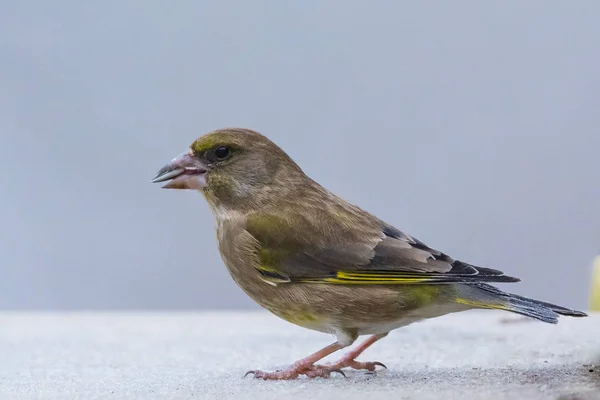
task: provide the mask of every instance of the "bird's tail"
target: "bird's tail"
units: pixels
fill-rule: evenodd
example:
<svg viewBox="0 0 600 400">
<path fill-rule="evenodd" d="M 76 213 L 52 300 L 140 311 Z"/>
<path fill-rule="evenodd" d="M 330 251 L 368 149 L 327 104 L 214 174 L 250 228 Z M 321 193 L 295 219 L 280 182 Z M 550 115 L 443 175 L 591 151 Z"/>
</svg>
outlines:
<svg viewBox="0 0 600 400">
<path fill-rule="evenodd" d="M 457 297 L 456 302 L 478 308 L 496 309 L 503 310 L 519 314 L 539 320 L 544 322 L 557 324 L 559 315 L 577 317 L 584 317 L 588 315 L 583 312 L 570 309 L 546 302 L 540 301 L 509 293 L 504 292 L 493 286 L 486 284 L 474 284 L 470 285 L 460 285 Z"/>
</svg>

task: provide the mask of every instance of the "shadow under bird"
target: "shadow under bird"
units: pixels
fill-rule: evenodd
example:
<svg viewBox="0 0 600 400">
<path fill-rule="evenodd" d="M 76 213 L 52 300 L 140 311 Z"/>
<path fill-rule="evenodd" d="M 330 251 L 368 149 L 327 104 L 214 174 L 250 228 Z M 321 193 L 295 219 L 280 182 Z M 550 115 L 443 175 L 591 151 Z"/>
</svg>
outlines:
<svg viewBox="0 0 600 400">
<path fill-rule="evenodd" d="M 188 151 L 174 159 L 159 171 L 153 182 L 166 182 L 164 188 L 198 190 L 205 196 L 216 219 L 218 244 L 222 258 L 235 282 L 257 303 L 282 319 L 306 328 L 335 335 L 336 341 L 285 369 L 272 372 L 258 370 L 250 371 L 258 379 L 294 379 L 301 375 L 312 377 L 326 377 L 345 368 L 374 371 L 381 363 L 355 360 L 363 351 L 393 330 L 421 320 L 472 309 L 496 309 L 520 314 L 548 323 L 557 323 L 559 315 L 583 317 L 585 313 L 556 305 L 504 292 L 489 284 L 495 282 L 519 282 L 518 278 L 508 276 L 498 270 L 475 266 L 452 258 L 339 197 L 312 180 L 284 151 L 265 136 L 247 129 L 230 128 L 213 131 L 195 140 Z M 360 335 L 370 335 L 367 339 L 334 363 L 316 364 L 323 358 L 354 343 Z"/>
</svg>

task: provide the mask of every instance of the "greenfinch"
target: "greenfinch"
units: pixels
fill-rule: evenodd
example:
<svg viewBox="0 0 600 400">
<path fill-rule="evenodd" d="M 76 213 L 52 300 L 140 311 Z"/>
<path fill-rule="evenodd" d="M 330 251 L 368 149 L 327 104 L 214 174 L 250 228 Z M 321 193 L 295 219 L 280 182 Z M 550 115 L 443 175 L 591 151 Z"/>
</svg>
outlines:
<svg viewBox="0 0 600 400">
<path fill-rule="evenodd" d="M 153 182 L 165 182 L 164 188 L 197 190 L 203 194 L 216 218 L 216 228 L 220 254 L 234 281 L 254 301 L 280 318 L 302 327 L 335 335 L 336 341 L 285 369 L 271 372 L 259 370 L 250 371 L 257 379 L 294 379 L 301 375 L 312 377 L 326 377 L 345 368 L 374 371 L 381 362 L 362 362 L 355 360 L 364 350 L 393 330 L 421 320 L 473 309 L 505 310 L 549 323 L 557 323 L 559 315 L 583 317 L 585 313 L 556 305 L 504 292 L 489 284 L 495 282 L 519 282 L 518 278 L 509 276 L 498 270 L 475 266 L 452 258 L 339 197 L 314 181 L 278 146 L 262 134 L 248 129 L 228 128 L 213 131 L 195 140 L 188 151 L 172 160 L 159 171 Z M 333 363 L 317 364 L 321 359 L 354 343 L 360 335 L 370 335 L 363 343 Z"/>
</svg>

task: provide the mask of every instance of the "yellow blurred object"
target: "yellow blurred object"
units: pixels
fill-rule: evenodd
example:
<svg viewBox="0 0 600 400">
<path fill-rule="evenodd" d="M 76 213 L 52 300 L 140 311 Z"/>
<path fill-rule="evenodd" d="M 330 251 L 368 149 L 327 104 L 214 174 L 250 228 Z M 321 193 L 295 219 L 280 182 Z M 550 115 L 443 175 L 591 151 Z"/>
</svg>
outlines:
<svg viewBox="0 0 600 400">
<path fill-rule="evenodd" d="M 595 258 L 593 265 L 591 290 L 590 295 L 590 311 L 600 311 L 600 256 Z"/>
</svg>

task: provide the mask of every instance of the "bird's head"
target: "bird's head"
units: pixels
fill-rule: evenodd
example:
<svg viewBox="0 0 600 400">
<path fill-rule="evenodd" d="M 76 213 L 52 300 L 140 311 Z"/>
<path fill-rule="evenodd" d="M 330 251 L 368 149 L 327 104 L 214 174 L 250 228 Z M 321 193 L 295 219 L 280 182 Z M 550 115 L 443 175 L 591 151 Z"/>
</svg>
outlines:
<svg viewBox="0 0 600 400">
<path fill-rule="evenodd" d="M 213 208 L 237 209 L 261 206 L 264 202 L 273 201 L 275 197 L 280 196 L 292 189 L 294 185 L 307 179 L 301 169 L 285 152 L 269 139 L 257 132 L 246 129 L 229 128 L 217 130 L 204 135 L 194 141 L 189 150 L 175 158 L 161 169 L 152 182 L 167 182 L 162 188 L 200 190 Z"/>
</svg>

